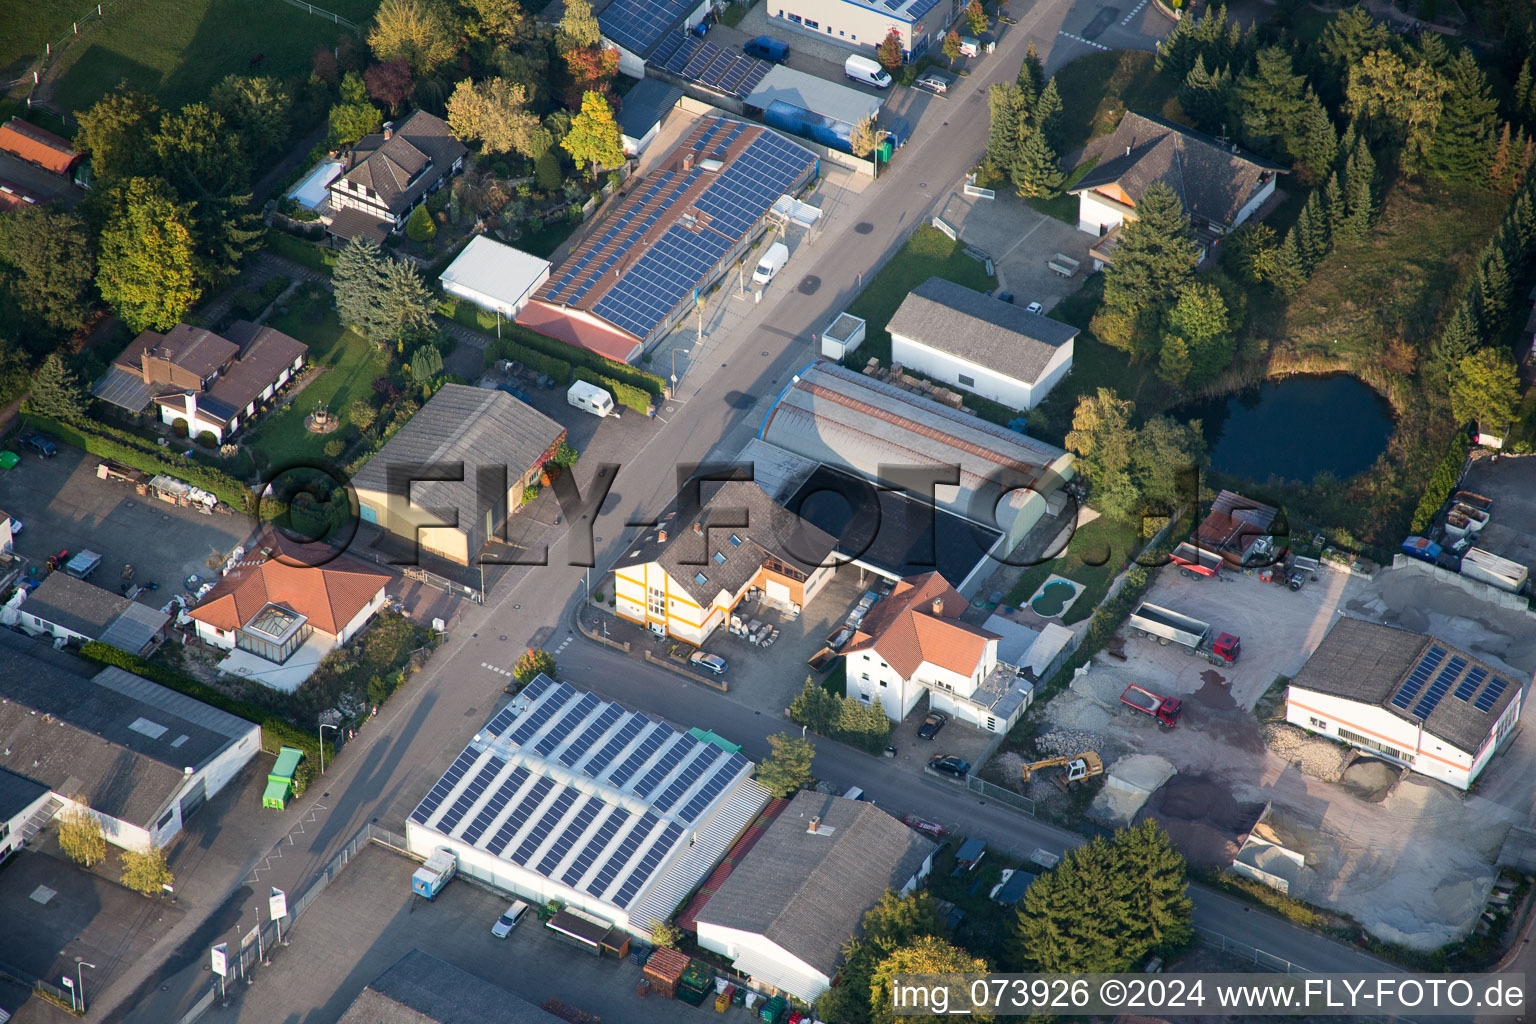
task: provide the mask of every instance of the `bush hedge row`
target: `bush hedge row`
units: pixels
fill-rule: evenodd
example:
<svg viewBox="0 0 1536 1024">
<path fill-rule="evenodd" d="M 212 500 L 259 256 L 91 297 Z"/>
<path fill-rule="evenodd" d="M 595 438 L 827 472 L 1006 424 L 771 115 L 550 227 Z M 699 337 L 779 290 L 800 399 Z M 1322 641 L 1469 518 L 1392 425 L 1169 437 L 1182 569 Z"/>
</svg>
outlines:
<svg viewBox="0 0 1536 1024">
<path fill-rule="evenodd" d="M 609 359 L 594 352 L 547 337 L 515 324 L 503 324 L 503 341 L 509 333 L 522 345 L 551 357 L 568 362 L 573 366 L 583 366 L 646 392 L 658 399 L 665 397 L 667 384 L 663 378 L 628 364 Z"/>
<path fill-rule="evenodd" d="M 1471 439 L 1466 429 L 1457 432 L 1452 438 L 1446 453 L 1434 472 L 1414 513 L 1411 525 L 1412 531 L 1417 534 L 1427 529 L 1457 484 L 1470 447 Z"/>
<path fill-rule="evenodd" d="M 614 399 L 619 405 L 636 410 L 643 414 L 648 414 L 652 404 L 652 396 L 644 390 L 597 372 L 587 367 L 578 367 L 575 371 L 576 378 L 606 388 L 613 394 Z"/>
<path fill-rule="evenodd" d="M 512 339 L 503 337 L 490 342 L 485 349 L 485 363 L 489 366 L 502 359 L 514 360 L 522 363 L 535 372 L 547 374 L 561 386 L 568 386 L 571 380 L 572 367 L 569 362 L 545 354 L 530 348 Z"/>
</svg>

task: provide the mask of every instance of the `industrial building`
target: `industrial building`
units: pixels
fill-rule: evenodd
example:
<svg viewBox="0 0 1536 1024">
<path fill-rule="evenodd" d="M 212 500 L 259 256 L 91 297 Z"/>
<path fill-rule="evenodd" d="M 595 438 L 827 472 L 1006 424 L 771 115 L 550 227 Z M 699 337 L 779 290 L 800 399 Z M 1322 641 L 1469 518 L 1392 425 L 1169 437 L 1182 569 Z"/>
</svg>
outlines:
<svg viewBox="0 0 1536 1024">
<path fill-rule="evenodd" d="M 444 291 L 489 312 L 511 319 L 521 310 L 536 289 L 548 279 L 551 262 L 503 244 L 482 234 L 471 240 L 439 277 Z"/>
<path fill-rule="evenodd" d="M 500 390 L 452 384 L 442 387 L 353 478 L 361 520 L 378 525 L 408 543 L 460 565 L 467 565 L 520 505 L 525 488 L 537 480 L 546 461 L 555 455 L 566 436 L 565 428 L 518 399 Z"/>
<path fill-rule="evenodd" d="M 910 292 L 887 325 L 892 347 L 891 361 L 940 382 L 1023 412 L 1035 408 L 1071 369 L 1077 328 L 939 277 L 932 277 Z"/>
<path fill-rule="evenodd" d="M 10 770 L 0 768 L 0 864 L 14 852 L 20 849 L 39 831 L 45 826 L 62 804 L 53 797 L 48 786 Z"/>
<path fill-rule="evenodd" d="M 62 572 L 52 572 L 25 597 L 18 613 L 20 626 L 26 630 L 44 633 L 54 638 L 79 643 L 99 641 L 135 655 L 148 654 L 165 638 L 170 619 L 168 614 L 119 594 Z"/>
<path fill-rule="evenodd" d="M 1338 620 L 1294 678 L 1287 691 L 1287 720 L 1292 724 L 1354 746 L 1467 791 L 1517 726 L 1529 678 L 1491 665 L 1436 638 L 1344 616 Z"/>
<path fill-rule="evenodd" d="M 646 150 L 678 106 L 683 94 L 681 89 L 655 78 L 646 78 L 625 93 L 618 119 L 625 154 L 631 158 L 639 156 Z M 702 43 L 693 36 L 682 37 Z"/>
<path fill-rule="evenodd" d="M 699 945 L 734 960 L 735 969 L 751 978 L 754 984 L 810 1003 L 829 988 L 842 963 L 844 944 L 860 935 L 863 917 L 889 889 L 903 895 L 916 889 L 929 875 L 938 846 L 870 803 L 804 791 L 797 793 L 752 848 L 695 914 Z"/>
<path fill-rule="evenodd" d="M 112 666 L 86 678 L 59 654 L 18 640 L 0 644 L 0 766 L 48 786 L 60 809 L 86 808 L 99 820 L 108 841 L 127 850 L 163 846 L 179 832 L 187 818 L 226 786 L 261 747 L 260 726 Z"/>
<path fill-rule="evenodd" d="M 797 610 L 812 600 L 834 573 L 833 538 L 779 506 L 753 481 L 731 481 L 719 484 L 701 483 L 698 489 L 688 487 L 615 565 L 615 614 L 660 634 L 699 645 L 727 620 L 732 610 L 754 589 L 787 611 Z"/>
<path fill-rule="evenodd" d="M 559 1024 L 561 1019 L 513 993 L 419 949 L 413 949 L 365 987 L 340 1018 L 339 1024 L 510 1024 Z"/>
<path fill-rule="evenodd" d="M 748 111 L 762 118 L 769 126 L 808 138 L 817 143 L 845 152 L 852 152 L 852 137 L 855 127 L 866 118 L 872 121 L 879 117 L 882 107 L 882 98 L 845 84 L 780 65 L 773 66 L 743 99 Z"/>
<path fill-rule="evenodd" d="M 604 43 L 619 51 L 619 72 L 633 78 L 644 79 L 647 64 L 665 40 L 679 32 L 687 33 L 704 22 L 714 0 L 611 0 L 598 13 L 598 21 Z"/>
<path fill-rule="evenodd" d="M 407 842 L 410 853 L 426 857 L 442 847 L 456 855 L 458 872 L 540 906 L 551 900 L 635 936 L 648 936 L 654 923 L 667 920 L 768 802 L 769 794 L 751 778 L 752 763 L 740 754 L 540 674 L 479 731 L 407 819 Z"/>
<path fill-rule="evenodd" d="M 900 40 L 904 61 L 916 60 L 942 38 L 962 5 L 938 0 L 769 0 L 766 14 L 802 31 L 813 33 L 824 39 L 872 53 L 893 29 Z"/>
<path fill-rule="evenodd" d="M 696 300 L 733 268 L 765 228 L 767 215 L 781 196 L 794 193 L 817 175 L 818 160 L 810 151 L 765 128 L 717 117 L 704 117 L 655 170 L 630 186 L 628 193 L 599 220 L 517 317 L 518 322 L 540 333 L 623 362 L 632 361 L 694 311 Z"/>
</svg>

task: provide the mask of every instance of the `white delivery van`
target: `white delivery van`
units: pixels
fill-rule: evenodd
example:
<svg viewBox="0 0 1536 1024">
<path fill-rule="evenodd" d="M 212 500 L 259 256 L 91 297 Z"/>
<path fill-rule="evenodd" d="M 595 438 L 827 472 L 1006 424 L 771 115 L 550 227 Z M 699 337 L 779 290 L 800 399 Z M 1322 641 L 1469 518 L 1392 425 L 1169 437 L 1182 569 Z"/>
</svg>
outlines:
<svg viewBox="0 0 1536 1024">
<path fill-rule="evenodd" d="M 845 75 L 856 81 L 883 89 L 891 86 L 892 78 L 878 62 L 870 58 L 858 55 L 852 55 L 845 60 Z"/>
<path fill-rule="evenodd" d="M 752 280 L 755 284 L 764 285 L 768 284 L 773 278 L 785 265 L 789 257 L 789 251 L 783 243 L 775 242 L 769 248 L 755 269 Z"/>
<path fill-rule="evenodd" d="M 601 417 L 606 417 L 614 413 L 615 405 L 611 395 L 606 390 L 588 382 L 579 380 L 572 383 L 568 391 L 568 404 Z"/>
</svg>

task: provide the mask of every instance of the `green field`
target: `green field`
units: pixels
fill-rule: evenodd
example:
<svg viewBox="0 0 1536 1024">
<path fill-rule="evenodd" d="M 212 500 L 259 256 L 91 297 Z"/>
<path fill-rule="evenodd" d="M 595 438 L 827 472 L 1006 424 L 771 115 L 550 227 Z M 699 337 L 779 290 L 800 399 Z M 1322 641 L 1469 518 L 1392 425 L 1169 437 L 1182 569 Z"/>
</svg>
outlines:
<svg viewBox="0 0 1536 1024">
<path fill-rule="evenodd" d="M 279 0 L 125 0 L 61 56 L 50 104 L 63 110 L 85 109 L 121 82 L 159 96 L 165 106 L 176 107 L 205 98 L 212 86 L 228 74 L 252 71 L 285 79 L 308 72 L 314 49 L 333 46 L 345 28 Z M 360 24 L 371 16 L 377 0 L 327 0 L 323 9 Z"/>
<path fill-rule="evenodd" d="M 1027 569 L 1005 599 L 1005 603 L 1020 607 L 1054 573 L 1082 585 L 1083 591 L 1061 619 L 1068 625 L 1087 619 L 1104 597 L 1113 578 L 1125 565 L 1136 539 L 1130 527 L 1102 516 L 1076 530 L 1068 543 L 1065 555 Z"/>
<path fill-rule="evenodd" d="M 355 399 L 372 397 L 372 381 L 387 370 L 387 361 L 376 345 L 340 325 L 328 292 L 312 290 L 296 295 L 285 314 L 269 319 L 269 325 L 309 345 L 307 361 L 311 366 L 327 368 L 288 407 L 261 420 L 254 431 L 244 439 L 247 444 L 263 452 L 272 463 L 322 459 L 325 444 L 332 439 L 348 439 L 354 432 L 349 425 L 329 435 L 312 434 L 305 427 L 305 417 L 319 405 L 345 418 L 349 406 Z"/>
<path fill-rule="evenodd" d="M 848 308 L 848 312 L 867 321 L 866 341 L 850 359 L 861 366 L 872 355 L 884 363 L 890 362 L 890 338 L 884 327 L 909 293 L 930 277 L 938 276 L 980 291 L 995 288 L 995 278 L 987 272 L 983 263 L 965 254 L 965 246 L 953 241 L 930 225 L 923 225 L 877 274 Z"/>
<path fill-rule="evenodd" d="M 43 54 L 46 45 L 58 41 L 71 31 L 72 22 L 90 11 L 94 16 L 94 5 L 81 0 L 29 0 L 24 4 L 17 2 L 10 7 L 13 16 L 6 20 L 6 31 L 0 41 L 0 79 L 8 80 L 19 77 L 30 62 Z M 24 5 L 26 14 L 22 18 L 19 12 Z"/>
</svg>

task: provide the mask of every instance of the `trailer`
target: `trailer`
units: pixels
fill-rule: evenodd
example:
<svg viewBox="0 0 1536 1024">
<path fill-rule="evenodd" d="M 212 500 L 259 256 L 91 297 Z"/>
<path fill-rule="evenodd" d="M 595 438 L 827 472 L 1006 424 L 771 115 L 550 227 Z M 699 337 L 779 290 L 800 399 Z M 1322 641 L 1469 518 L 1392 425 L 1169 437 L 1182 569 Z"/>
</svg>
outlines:
<svg viewBox="0 0 1536 1024">
<path fill-rule="evenodd" d="M 1314 581 L 1318 579 L 1321 566 L 1318 560 L 1302 556 L 1292 556 L 1288 564 L 1285 582 L 1291 591 L 1300 591 L 1308 580 Z"/>
<path fill-rule="evenodd" d="M 103 559 L 101 555 L 91 550 L 81 550 L 65 562 L 62 568 L 66 574 L 81 580 L 87 580 L 97 570 Z"/>
<path fill-rule="evenodd" d="M 1190 653 L 1218 665 L 1230 665 L 1236 663 L 1240 655 L 1241 639 L 1225 632 L 1219 632 L 1210 624 L 1175 611 L 1148 603 L 1142 603 L 1131 616 L 1130 624 L 1133 635 L 1155 640 L 1164 647 L 1171 642 L 1184 647 Z"/>
<path fill-rule="evenodd" d="M 1175 726 L 1181 714 L 1182 709 L 1181 702 L 1176 698 L 1166 698 L 1136 684 L 1130 684 L 1120 697 L 1122 703 L 1153 718 L 1163 727 L 1170 728 Z"/>
<path fill-rule="evenodd" d="M 429 900 L 433 899 L 456 873 L 456 856 L 447 848 L 438 848 L 412 876 L 412 886 L 413 892 Z"/>
<path fill-rule="evenodd" d="M 1219 554 L 1186 541 L 1179 544 L 1169 555 L 1171 562 L 1179 567 L 1180 574 L 1189 578 L 1220 578 L 1225 562 Z"/>
</svg>

